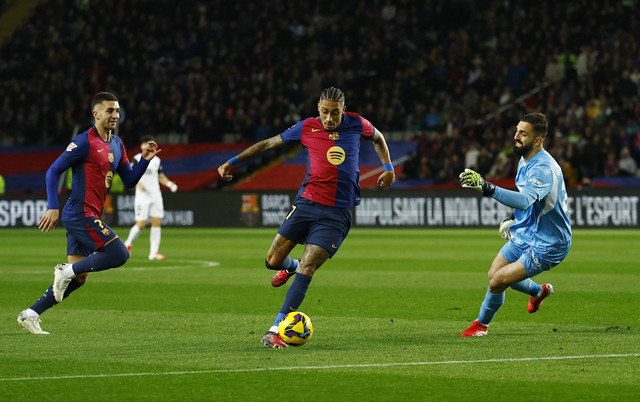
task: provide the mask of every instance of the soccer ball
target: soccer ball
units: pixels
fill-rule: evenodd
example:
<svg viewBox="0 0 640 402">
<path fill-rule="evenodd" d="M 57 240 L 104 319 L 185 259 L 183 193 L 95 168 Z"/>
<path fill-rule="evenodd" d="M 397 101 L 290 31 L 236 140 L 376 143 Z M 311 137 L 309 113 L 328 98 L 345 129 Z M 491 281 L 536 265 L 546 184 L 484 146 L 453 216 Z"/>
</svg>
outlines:
<svg viewBox="0 0 640 402">
<path fill-rule="evenodd" d="M 309 317 L 305 314 L 299 311 L 295 311 L 287 314 L 279 323 L 279 333 L 284 342 L 292 346 L 300 346 L 306 344 L 311 338 L 313 334 L 313 326 Z"/>
</svg>

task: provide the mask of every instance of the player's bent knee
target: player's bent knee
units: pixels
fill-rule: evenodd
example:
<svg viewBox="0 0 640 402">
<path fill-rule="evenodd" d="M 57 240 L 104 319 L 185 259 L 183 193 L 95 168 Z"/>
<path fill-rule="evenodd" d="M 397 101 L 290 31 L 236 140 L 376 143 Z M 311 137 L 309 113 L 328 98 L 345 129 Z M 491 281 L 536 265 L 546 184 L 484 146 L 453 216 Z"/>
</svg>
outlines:
<svg viewBox="0 0 640 402">
<path fill-rule="evenodd" d="M 490 279 L 497 275 L 500 270 L 503 267 L 498 265 L 492 264 L 492 265 L 487 274 Z"/>
<path fill-rule="evenodd" d="M 268 258 L 265 258 L 265 267 L 271 270 L 278 270 L 282 269 L 280 267 L 282 264 L 282 262 L 278 262 L 275 258 L 266 257 Z"/>
<path fill-rule="evenodd" d="M 104 251 L 108 253 L 113 264 L 113 268 L 123 266 L 129 258 L 130 254 L 123 242 L 119 241 L 115 241 L 108 245 L 108 246 Z"/>
<path fill-rule="evenodd" d="M 493 275 L 490 280 L 489 286 L 489 290 L 490 292 L 495 294 L 503 292 L 509 285 L 504 280 L 500 275 Z"/>
</svg>

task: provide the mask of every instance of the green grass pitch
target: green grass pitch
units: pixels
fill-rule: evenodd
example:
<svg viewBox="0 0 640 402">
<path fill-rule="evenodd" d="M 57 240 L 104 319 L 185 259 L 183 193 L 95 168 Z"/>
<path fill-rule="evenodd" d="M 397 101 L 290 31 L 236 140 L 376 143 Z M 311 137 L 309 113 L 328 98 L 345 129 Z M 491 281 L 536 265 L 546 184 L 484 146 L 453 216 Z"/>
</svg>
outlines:
<svg viewBox="0 0 640 402">
<path fill-rule="evenodd" d="M 458 335 L 476 317 L 486 289 L 488 267 L 503 242 L 493 229 L 353 229 L 337 255 L 317 272 L 301 309 L 311 317 L 315 328 L 313 339 L 304 347 L 271 350 L 259 342 L 281 306 L 287 286 L 271 288 L 271 274 L 262 263 L 277 229 L 198 229 L 164 228 L 161 249 L 168 260 L 148 262 L 148 229 L 141 234 L 125 267 L 92 274 L 84 287 L 42 316 L 42 327 L 52 335 L 30 335 L 16 324 L 17 313 L 31 305 L 52 282 L 54 265 L 65 260 L 64 229 L 42 234 L 36 229 L 3 229 L 0 233 L 0 401 L 42 400 L 125 401 L 297 400 L 301 401 L 454 400 L 636 400 L 640 399 L 640 238 L 637 230 L 575 230 L 572 250 L 564 263 L 536 278 L 539 283 L 552 283 L 557 293 L 546 300 L 539 313 L 527 314 L 528 296 L 508 289 L 505 304 L 495 318 L 486 337 L 462 338 Z M 301 246 L 292 251 L 293 258 L 301 257 Z M 126 238 L 128 228 L 117 228 L 119 235 Z"/>
</svg>

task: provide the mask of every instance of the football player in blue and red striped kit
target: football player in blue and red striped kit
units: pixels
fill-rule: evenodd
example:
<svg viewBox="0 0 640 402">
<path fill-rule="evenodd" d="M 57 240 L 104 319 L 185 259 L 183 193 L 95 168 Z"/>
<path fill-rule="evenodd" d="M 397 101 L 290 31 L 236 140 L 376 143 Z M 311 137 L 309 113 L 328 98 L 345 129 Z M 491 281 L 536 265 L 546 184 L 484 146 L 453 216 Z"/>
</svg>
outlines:
<svg viewBox="0 0 640 402">
<path fill-rule="evenodd" d="M 359 169 L 359 151 L 362 138 L 371 141 L 385 169 L 376 180 L 379 187 L 388 188 L 396 179 L 386 142 L 383 136 L 369 121 L 355 113 L 346 112 L 345 97 L 341 90 L 330 86 L 322 92 L 318 104 L 319 117 L 310 118 L 300 121 L 282 133 L 253 145 L 220 166 L 218 170 L 223 180 L 232 180 L 231 168 L 235 164 L 287 143 L 301 143 L 307 154 L 307 172 L 289 213 L 280 227 L 264 261 L 268 269 L 278 270 L 271 282 L 274 287 L 282 286 L 295 273 L 295 279 L 287 291 L 284 302 L 272 325 L 261 341 L 267 346 L 273 348 L 283 348 L 287 346 L 278 333 L 278 323 L 287 313 L 298 309 L 304 298 L 314 273 L 329 258 L 333 257 L 349 232 L 352 220 L 351 207 L 360 204 Z M 291 258 L 289 254 L 297 244 L 306 244 L 300 261 Z"/>
<path fill-rule="evenodd" d="M 71 167 L 73 175 L 71 195 L 62 212 L 62 220 L 67 232 L 67 263 L 59 264 L 54 269 L 54 282 L 31 307 L 21 312 L 17 321 L 24 328 L 33 334 L 49 334 L 40 327 L 40 315 L 61 301 L 85 283 L 89 272 L 100 271 L 121 266 L 129 259 L 129 253 L 125 245 L 114 231 L 100 219 L 106 196 L 113 180 L 114 172 L 118 173 L 127 187 L 133 188 L 144 173 L 151 159 L 160 151 L 156 143 L 151 144 L 143 153 L 141 161 L 132 169 L 126 154 L 126 150 L 120 138 L 112 134 L 120 117 L 120 106 L 116 96 L 108 92 L 100 92 L 94 96 L 91 106 L 95 124 L 85 132 L 76 136 L 66 149 L 47 171 L 46 178 L 48 208 L 38 225 L 42 231 L 48 232 L 55 227 L 60 217 L 58 197 L 58 180 L 60 175 Z"/>
</svg>

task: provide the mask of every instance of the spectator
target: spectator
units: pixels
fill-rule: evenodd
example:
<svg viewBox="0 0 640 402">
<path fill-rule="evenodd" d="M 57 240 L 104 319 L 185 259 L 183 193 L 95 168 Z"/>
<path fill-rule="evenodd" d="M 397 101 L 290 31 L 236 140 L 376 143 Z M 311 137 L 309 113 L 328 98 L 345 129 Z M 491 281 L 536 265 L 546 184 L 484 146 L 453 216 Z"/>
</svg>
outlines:
<svg viewBox="0 0 640 402">
<path fill-rule="evenodd" d="M 619 172 L 618 163 L 617 159 L 616 158 L 616 154 L 611 151 L 607 153 L 607 158 L 605 162 L 604 163 L 604 175 L 609 177 L 613 177 L 617 176 Z"/>
<path fill-rule="evenodd" d="M 565 67 L 558 62 L 557 58 L 552 56 L 547 56 L 547 64 L 545 70 L 545 78 L 552 82 L 557 82 L 563 80 L 565 77 Z"/>
<path fill-rule="evenodd" d="M 437 110 L 435 106 L 430 106 L 429 111 L 425 117 L 424 121 L 424 125 L 427 130 L 436 130 L 440 128 L 440 117 Z"/>
<path fill-rule="evenodd" d="M 433 166 L 430 159 L 428 155 L 422 155 L 420 158 L 420 163 L 419 178 L 422 179 L 426 179 L 433 178 L 433 170 L 434 172 Z"/>
<path fill-rule="evenodd" d="M 589 45 L 581 46 L 581 52 L 578 56 L 575 65 L 576 73 L 579 79 L 585 80 L 587 75 L 589 74 L 592 68 L 595 63 L 596 53 L 592 52 Z"/>
<path fill-rule="evenodd" d="M 107 28 L 97 34 L 97 20 L 80 3 L 52 0 L 41 3 L 33 14 L 0 48 L 0 104 L 4 113 L 0 120 L 0 145 L 65 144 L 77 126 L 86 124 L 85 110 L 75 107 L 99 88 L 121 91 L 120 95 L 132 100 L 126 113 L 136 118 L 124 121 L 119 131 L 125 140 L 137 145 L 139 132 L 178 133 L 191 142 L 222 141 L 224 133 L 245 141 L 253 141 L 262 116 L 283 116 L 284 125 L 312 112 L 314 103 L 307 100 L 320 86 L 337 85 L 349 87 L 354 104 L 369 105 L 381 119 L 376 124 L 383 131 L 424 130 L 426 114 L 440 118 L 427 120 L 429 128 L 438 131 L 471 127 L 473 141 L 502 143 L 519 117 L 534 108 L 548 115 L 552 128 L 557 124 L 576 129 L 597 131 L 611 123 L 623 127 L 627 119 L 640 120 L 638 87 L 640 72 L 636 58 L 640 45 L 632 7 L 597 0 L 590 8 L 568 1 L 565 13 L 548 13 L 557 4 L 549 0 L 534 2 L 475 2 L 468 0 L 409 2 L 375 1 L 372 8 L 364 1 L 343 2 L 327 17 L 319 4 L 281 0 L 236 2 L 160 1 L 161 7 L 149 7 L 149 2 L 111 1 L 104 5 L 101 23 Z M 599 104 L 593 119 L 584 111 L 590 99 Z M 591 161 L 584 160 L 573 166 L 576 171 L 586 171 Z M 167 39 L 162 28 L 169 25 L 179 34 Z M 526 103 L 514 104 L 515 99 L 531 90 Z M 574 15 L 579 6 L 580 17 L 567 22 L 566 15 Z M 631 157 L 640 164 L 640 153 L 631 149 Z M 379 113 L 382 103 L 394 105 L 384 113 Z M 531 56 L 513 51 L 526 46 Z M 495 138 L 486 139 L 485 128 L 495 133 Z M 359 15 L 358 19 L 340 19 L 340 15 Z M 499 102 L 511 108 L 497 113 Z M 615 144 L 629 143 L 622 138 L 611 138 Z M 588 176 L 604 174 L 601 168 Z M 551 87 L 537 87 L 551 80 Z M 585 32 L 593 41 L 584 43 Z"/>
<path fill-rule="evenodd" d="M 416 158 L 413 152 L 409 152 L 406 156 L 407 158 L 403 165 L 402 171 L 400 175 L 400 179 L 417 179 L 419 176 L 419 168 L 420 170 L 419 162 Z"/>
<path fill-rule="evenodd" d="M 483 176 L 488 176 L 488 172 L 489 172 L 493 164 L 494 156 L 485 145 L 480 149 L 480 153 L 478 157 L 478 172 Z"/>
<path fill-rule="evenodd" d="M 466 147 L 465 158 L 464 163 L 464 167 L 478 171 L 479 169 L 479 165 L 480 149 L 479 151 L 477 143 L 473 142 Z"/>
<path fill-rule="evenodd" d="M 630 153 L 629 148 L 625 146 L 621 149 L 620 154 L 620 158 L 618 162 L 619 174 L 622 176 L 636 176 L 637 172 L 637 164 L 635 160 L 631 157 Z"/>
</svg>

